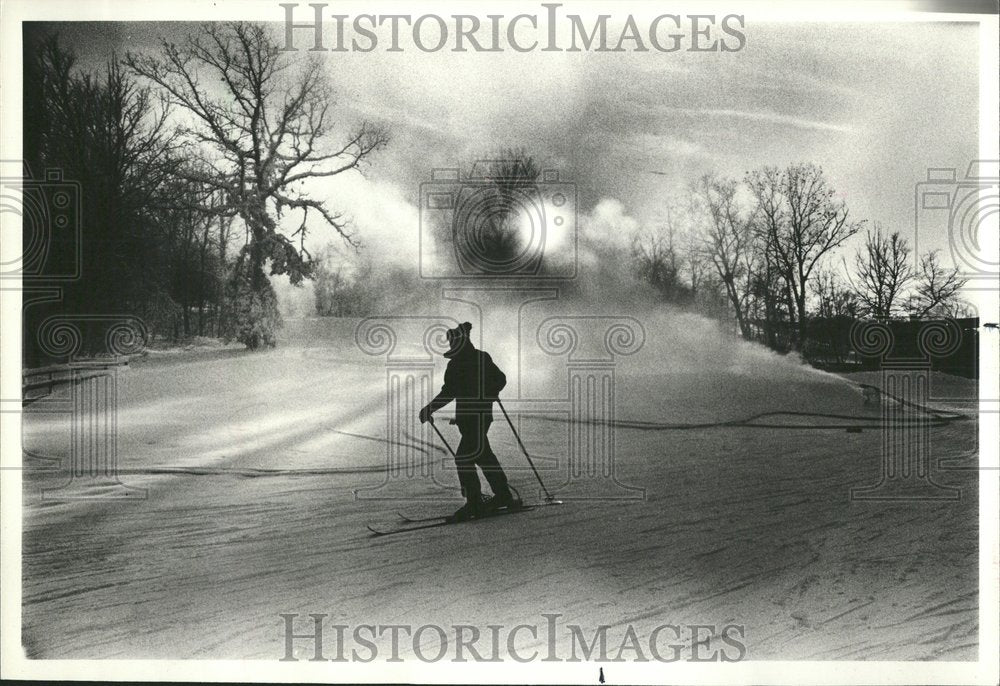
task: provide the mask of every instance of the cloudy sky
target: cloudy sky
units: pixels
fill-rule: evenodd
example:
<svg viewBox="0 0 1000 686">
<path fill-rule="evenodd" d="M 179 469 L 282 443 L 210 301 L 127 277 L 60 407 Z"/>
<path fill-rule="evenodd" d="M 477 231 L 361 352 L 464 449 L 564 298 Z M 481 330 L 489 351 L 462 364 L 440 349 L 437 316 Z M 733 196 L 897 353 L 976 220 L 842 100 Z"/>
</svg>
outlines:
<svg viewBox="0 0 1000 686">
<path fill-rule="evenodd" d="M 599 203 L 611 204 L 639 226 L 659 221 L 669 194 L 680 194 L 688 183 L 709 170 L 738 178 L 756 166 L 804 161 L 820 163 L 854 215 L 912 235 L 914 184 L 925 177 L 927 167 L 958 167 L 960 177 L 978 150 L 978 37 L 976 25 L 952 23 L 847 24 L 759 23 L 747 19 L 745 49 L 731 53 L 497 53 L 407 52 L 337 53 L 323 56 L 337 93 L 339 119 L 346 124 L 365 118 L 387 123 L 393 142 L 360 177 L 340 178 L 317 189 L 354 217 L 358 233 L 371 249 L 410 256 L 416 241 L 418 189 L 436 167 L 462 167 L 500 147 L 526 147 L 542 164 L 578 185 L 582 217 L 592 216 Z M 55 26 L 80 55 L 84 66 L 99 64 L 113 51 L 152 49 L 163 38 L 179 41 L 196 24 L 81 24 Z M 920 239 L 920 249 L 947 246 L 944 230 Z M 321 231 L 313 239 L 319 244 L 333 237 Z"/>
</svg>

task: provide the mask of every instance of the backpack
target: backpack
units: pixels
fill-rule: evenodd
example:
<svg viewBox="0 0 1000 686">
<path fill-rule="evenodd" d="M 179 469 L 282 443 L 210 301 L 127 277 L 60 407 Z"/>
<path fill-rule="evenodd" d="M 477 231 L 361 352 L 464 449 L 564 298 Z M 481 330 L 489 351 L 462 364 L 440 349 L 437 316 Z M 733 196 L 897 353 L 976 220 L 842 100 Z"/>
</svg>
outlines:
<svg viewBox="0 0 1000 686">
<path fill-rule="evenodd" d="M 483 397 L 489 399 L 496 399 L 506 385 L 507 380 L 505 375 L 497 366 L 493 361 L 489 354 L 482 352 L 481 355 L 483 374 Z"/>
</svg>

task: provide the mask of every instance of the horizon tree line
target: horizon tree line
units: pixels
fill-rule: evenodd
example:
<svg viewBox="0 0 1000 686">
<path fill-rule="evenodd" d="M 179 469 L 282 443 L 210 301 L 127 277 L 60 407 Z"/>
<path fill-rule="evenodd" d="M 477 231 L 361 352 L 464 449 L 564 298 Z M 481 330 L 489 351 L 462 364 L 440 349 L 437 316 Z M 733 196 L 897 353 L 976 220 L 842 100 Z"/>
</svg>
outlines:
<svg viewBox="0 0 1000 686">
<path fill-rule="evenodd" d="M 64 285 L 63 301 L 25 311 L 25 362 L 41 358 L 31 332 L 48 313 L 131 314 L 143 317 L 151 334 L 178 339 L 193 335 L 210 335 L 241 342 L 250 349 L 273 344 L 280 318 L 269 276 L 284 275 L 295 285 L 311 277 L 316 266 L 304 243 L 308 232 L 318 225 L 330 226 L 347 246 L 356 244 L 344 216 L 307 191 L 309 181 L 357 170 L 389 142 L 387 129 L 364 120 L 345 131 L 333 126 L 335 100 L 319 60 L 295 61 L 277 49 L 268 28 L 254 23 L 207 24 L 180 43 L 164 41 L 155 52 L 112 55 L 101 69 L 84 70 L 56 34 L 26 32 L 24 158 L 32 174 L 55 168 L 79 184 L 82 198 L 76 212 L 82 238 L 80 279 Z M 76 251 L 56 249 L 47 268 L 52 274 L 73 266 Z M 103 332 L 88 331 L 86 348 L 98 351 Z M 280 227 L 285 216 L 295 213 L 300 223 L 290 234 Z"/>
<path fill-rule="evenodd" d="M 724 314 L 744 339 L 758 339 L 773 348 L 780 348 L 778 330 L 791 330 L 790 347 L 801 351 L 810 339 L 810 324 L 817 320 L 870 318 L 883 321 L 902 318 L 957 317 L 968 313 L 968 306 L 960 296 L 965 283 L 957 269 L 944 266 L 937 250 L 914 256 L 907 240 L 898 232 L 887 232 L 880 224 L 852 218 L 844 201 L 839 199 L 821 167 L 804 161 L 781 168 L 770 166 L 748 172 L 741 181 L 707 173 L 689 186 L 680 200 L 667 200 L 666 219 L 654 228 L 644 227 L 633 236 L 632 255 L 636 276 L 659 292 L 665 301 L 718 314 L 718 308 L 703 306 L 724 297 L 727 305 Z M 836 257 L 849 239 L 864 232 L 864 242 L 852 257 L 853 270 L 842 257 L 842 272 L 837 270 Z"/>
<path fill-rule="evenodd" d="M 47 312 L 130 313 L 144 318 L 152 335 L 178 340 L 197 335 L 238 341 L 250 348 L 272 345 L 281 317 L 269 276 L 286 276 L 293 285 L 312 280 L 318 316 L 360 316 L 389 311 L 399 300 L 392 291 L 419 296 L 427 285 L 403 269 L 376 267 L 373 256 L 357 254 L 359 243 L 342 214 L 307 192 L 308 181 L 358 170 L 389 142 L 387 129 L 364 120 L 345 130 L 334 125 L 331 87 L 316 58 L 293 63 L 262 26 L 239 22 L 205 25 L 181 43 L 163 42 L 155 52 L 112 55 L 101 70 L 84 71 L 55 35 L 31 34 L 25 42 L 25 158 L 34 173 L 55 167 L 79 182 L 83 196 L 77 213 L 84 237 L 80 280 L 64 285 L 64 302 L 25 311 L 25 355 L 37 356 L 31 332 Z M 810 324 L 818 319 L 956 316 L 963 311 L 959 270 L 945 267 L 936 251 L 915 256 L 902 236 L 853 217 L 818 165 L 798 162 L 784 167 L 762 167 L 737 180 L 710 173 L 694 181 L 680 197 L 667 198 L 664 222 L 636 230 L 626 257 L 635 280 L 647 285 L 659 300 L 731 321 L 739 335 L 780 349 L 782 332 L 792 331 L 790 347 L 801 350 L 810 337 Z M 536 183 L 539 166 L 525 149 L 504 149 L 505 173 L 498 173 L 488 244 L 500 258 L 519 250 L 513 196 Z M 306 237 L 317 225 L 331 227 L 340 240 L 313 256 L 306 247 Z M 839 274 L 835 259 L 849 239 L 864 232 L 865 242 Z M 55 265 L 76 259 L 75 252 L 54 246 Z M 294 213 L 299 226 L 287 232 L 281 222 Z"/>
<path fill-rule="evenodd" d="M 820 165 L 798 162 L 783 168 L 765 167 L 747 173 L 741 181 L 707 173 L 688 186 L 682 196 L 667 198 L 662 222 L 636 228 L 626 254 L 602 253 L 603 261 L 629 263 L 628 277 L 646 286 L 659 301 L 732 322 L 739 336 L 782 350 L 800 350 L 831 335 L 829 321 L 849 322 L 864 317 L 881 320 L 904 318 L 957 317 L 968 311 L 960 296 L 964 281 L 956 268 L 945 268 L 936 250 L 914 258 L 907 242 L 898 232 L 887 233 L 880 224 L 852 218 L 844 200 L 839 199 Z M 362 316 L 391 313 L 397 301 L 388 296 L 387 278 L 375 275 L 372 256 L 350 257 L 330 245 L 323 253 L 314 291 L 317 316 Z M 506 150 L 509 168 L 531 170 L 520 183 L 527 186 L 535 181 L 537 166 L 525 150 Z M 400 294 L 420 294 L 427 284 L 402 269 L 392 276 Z M 508 201 L 497 204 L 498 230 L 497 255 L 513 246 L 503 209 L 513 204 Z M 852 257 L 853 271 L 841 254 L 848 239 L 863 235 L 865 240 Z M 586 297 L 586 290 L 569 283 L 564 289 L 566 297 Z M 497 194 L 502 201 L 511 191 L 502 186 Z"/>
</svg>

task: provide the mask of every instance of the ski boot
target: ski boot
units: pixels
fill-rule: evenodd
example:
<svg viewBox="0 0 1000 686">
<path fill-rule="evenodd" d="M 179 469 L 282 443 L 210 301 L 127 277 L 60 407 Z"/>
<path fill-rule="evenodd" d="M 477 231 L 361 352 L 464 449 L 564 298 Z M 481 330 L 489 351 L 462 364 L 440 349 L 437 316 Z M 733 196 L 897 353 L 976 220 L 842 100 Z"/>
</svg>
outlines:
<svg viewBox="0 0 1000 686">
<path fill-rule="evenodd" d="M 510 510 L 517 510 L 523 506 L 521 499 L 513 494 L 509 488 L 504 488 L 492 497 L 486 504 L 487 512 L 491 514 L 503 509 Z"/>
<path fill-rule="evenodd" d="M 483 496 L 479 496 L 475 499 L 469 499 L 461 508 L 445 519 L 450 523 L 462 522 L 477 518 L 482 514 L 484 507 L 484 500 Z"/>
</svg>

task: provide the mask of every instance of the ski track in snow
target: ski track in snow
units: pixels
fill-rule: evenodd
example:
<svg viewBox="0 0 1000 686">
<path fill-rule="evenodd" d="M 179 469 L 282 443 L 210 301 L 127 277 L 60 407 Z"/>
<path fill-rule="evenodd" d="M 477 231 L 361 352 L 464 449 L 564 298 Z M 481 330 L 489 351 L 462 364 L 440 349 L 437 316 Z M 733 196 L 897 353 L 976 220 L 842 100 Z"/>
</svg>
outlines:
<svg viewBox="0 0 1000 686">
<path fill-rule="evenodd" d="M 881 431 L 793 430 L 737 427 L 658 432 L 619 430 L 616 473 L 621 484 L 646 488 L 645 500 L 581 500 L 512 517 L 372 539 L 364 524 L 395 519 L 393 512 L 446 513 L 460 503 L 453 468 L 444 472 L 455 494 L 445 499 L 423 479 L 407 483 L 413 502 L 355 499 L 353 491 L 378 484 L 385 465 L 384 366 L 346 356 L 305 365 L 310 353 L 290 347 L 267 353 L 135 367 L 122 375 L 118 438 L 122 481 L 150 491 L 142 501 L 43 502 L 39 490 L 60 485 L 57 473 L 25 472 L 23 640 L 27 655 L 42 658 L 280 658 L 284 650 L 282 613 L 327 613 L 334 624 L 543 624 L 542 612 L 561 613 L 566 624 L 633 626 L 641 637 L 661 624 L 744 624 L 750 659 L 975 659 L 977 648 L 977 485 L 975 469 L 937 472 L 938 481 L 963 488 L 961 502 L 849 502 L 849 488 L 875 483 L 880 463 Z M 741 374 L 630 376 L 624 369 L 618 418 L 667 422 L 730 420 L 763 411 L 804 410 L 873 416 L 853 386 L 833 376 L 804 374 L 775 383 Z M 526 421 L 524 437 L 551 489 L 566 477 L 550 460 L 566 442 L 567 425 Z M 66 457 L 69 425 L 56 415 L 25 414 L 24 446 L 39 454 Z M 528 502 L 539 501 L 538 489 L 508 429 L 498 421 L 490 435 L 501 460 Z M 971 421 L 930 429 L 934 460 L 976 454 L 976 423 Z M 450 462 L 432 435 L 391 437 L 431 461 Z M 560 497 L 595 495 L 570 484 Z M 450 440 L 456 431 L 440 422 Z"/>
</svg>

